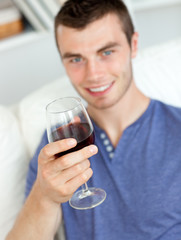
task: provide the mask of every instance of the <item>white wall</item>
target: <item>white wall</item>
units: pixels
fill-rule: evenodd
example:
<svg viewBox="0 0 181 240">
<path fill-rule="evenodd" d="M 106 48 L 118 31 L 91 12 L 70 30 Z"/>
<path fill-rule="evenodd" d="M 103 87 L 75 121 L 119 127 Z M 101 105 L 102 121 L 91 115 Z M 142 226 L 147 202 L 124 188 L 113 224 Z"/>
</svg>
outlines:
<svg viewBox="0 0 181 240">
<path fill-rule="evenodd" d="M 55 45 L 53 34 L 45 34 L 38 36 L 32 36 L 28 34 L 27 37 L 27 41 L 23 40 L 23 43 L 19 43 L 20 39 L 16 45 L 12 47 L 9 43 L 9 48 L 4 47 L 4 51 L 1 47 L 0 49 L 0 104 L 11 104 L 15 103 L 32 91 L 46 83 L 51 81 L 59 77 L 63 73 L 63 69 L 59 55 Z"/>
<path fill-rule="evenodd" d="M 139 4 L 139 8 L 136 4 L 132 5 L 135 7 L 134 14 L 136 25 L 136 29 L 139 31 L 140 41 L 139 45 L 141 49 L 148 47 L 152 45 L 163 43 L 176 38 L 181 37 L 181 0 L 165 0 L 165 5 L 163 0 L 159 4 L 159 0 L 156 1 L 152 0 L 144 0 L 149 3 L 141 7 L 141 4 Z M 144 2 L 143 0 L 140 0 L 140 2 Z M 136 0 L 131 0 L 135 2 Z"/>
</svg>

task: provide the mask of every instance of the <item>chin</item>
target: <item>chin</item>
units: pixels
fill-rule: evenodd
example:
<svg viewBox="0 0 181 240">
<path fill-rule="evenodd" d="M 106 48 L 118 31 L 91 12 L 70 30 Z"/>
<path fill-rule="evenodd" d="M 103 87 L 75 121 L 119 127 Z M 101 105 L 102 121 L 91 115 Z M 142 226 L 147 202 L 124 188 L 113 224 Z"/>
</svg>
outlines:
<svg viewBox="0 0 181 240">
<path fill-rule="evenodd" d="M 89 106 L 92 108 L 99 110 L 105 110 L 111 108 L 116 105 L 119 101 L 120 100 L 112 100 L 112 101 L 107 99 L 103 101 L 94 101 L 96 102 L 87 101 Z"/>
</svg>

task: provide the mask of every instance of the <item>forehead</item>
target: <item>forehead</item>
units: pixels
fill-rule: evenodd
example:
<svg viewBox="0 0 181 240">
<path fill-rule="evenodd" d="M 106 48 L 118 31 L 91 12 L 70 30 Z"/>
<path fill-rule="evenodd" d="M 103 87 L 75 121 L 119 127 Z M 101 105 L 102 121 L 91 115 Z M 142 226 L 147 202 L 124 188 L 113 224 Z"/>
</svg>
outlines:
<svg viewBox="0 0 181 240">
<path fill-rule="evenodd" d="M 100 48 L 108 42 L 122 41 L 126 41 L 126 37 L 125 34 L 122 29 L 121 23 L 118 17 L 114 14 L 109 14 L 98 20 L 94 21 L 94 22 L 89 24 L 86 28 L 79 30 L 80 29 L 75 29 L 60 25 L 57 30 L 57 40 L 60 52 L 63 54 L 67 51 L 76 52 L 87 51 L 85 52 L 92 51 L 96 51 L 100 46 Z"/>
</svg>

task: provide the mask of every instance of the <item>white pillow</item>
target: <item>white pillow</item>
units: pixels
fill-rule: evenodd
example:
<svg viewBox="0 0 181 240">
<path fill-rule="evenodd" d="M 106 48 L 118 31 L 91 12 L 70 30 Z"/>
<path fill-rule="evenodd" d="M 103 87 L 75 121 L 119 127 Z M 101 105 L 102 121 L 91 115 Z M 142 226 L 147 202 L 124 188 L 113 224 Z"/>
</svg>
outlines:
<svg viewBox="0 0 181 240">
<path fill-rule="evenodd" d="M 137 85 L 141 90 L 143 92 L 148 96 L 162 101 L 169 104 L 176 106 L 181 106 L 181 38 L 161 45 L 151 47 L 140 52 L 137 57 L 134 61 L 134 74 Z"/>
<path fill-rule="evenodd" d="M 34 92 L 29 95 L 20 102 L 19 107 L 19 118 L 20 118 L 23 135 L 30 155 L 32 157 L 41 139 L 41 137 L 46 127 L 46 105 L 52 101 L 58 98 L 68 96 L 78 96 L 77 92 L 75 91 L 67 77 L 67 76 L 63 75 L 63 76 L 56 80 L 46 85 Z"/>
<path fill-rule="evenodd" d="M 0 239 L 5 239 L 6 235 L 12 226 L 19 211 L 23 203 L 24 197 L 25 176 L 26 176 L 28 162 L 28 158 L 25 146 L 23 142 L 18 123 L 14 115 L 6 108 L 0 105 L 0 167 Z"/>
</svg>

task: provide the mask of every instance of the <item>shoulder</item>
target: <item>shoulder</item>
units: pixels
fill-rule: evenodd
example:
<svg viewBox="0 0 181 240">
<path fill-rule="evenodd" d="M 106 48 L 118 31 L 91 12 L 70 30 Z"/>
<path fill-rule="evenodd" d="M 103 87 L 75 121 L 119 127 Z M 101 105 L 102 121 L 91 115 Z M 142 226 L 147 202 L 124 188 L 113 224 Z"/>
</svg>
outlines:
<svg viewBox="0 0 181 240">
<path fill-rule="evenodd" d="M 179 123 L 180 122 L 181 124 L 181 108 L 179 107 L 173 106 L 156 100 L 152 100 L 154 101 L 154 112 L 155 112 L 159 115 L 166 118 L 168 120 L 175 121 Z"/>
<path fill-rule="evenodd" d="M 44 132 L 39 143 L 39 145 L 38 145 L 33 157 L 30 162 L 30 165 L 35 166 L 37 165 L 38 160 L 38 156 L 41 150 L 44 146 L 48 144 L 47 131 L 44 131 Z"/>
<path fill-rule="evenodd" d="M 26 181 L 25 196 L 27 197 L 29 194 L 36 179 L 38 168 L 38 156 L 41 150 L 48 142 L 47 136 L 47 132 L 45 130 L 42 136 L 41 140 L 36 150 L 34 155 L 31 160 L 29 164 L 29 168 L 28 169 Z"/>
<path fill-rule="evenodd" d="M 40 145 L 44 145 L 43 146 L 48 144 L 48 142 L 47 131 L 45 130 L 42 136 L 40 143 Z"/>
<path fill-rule="evenodd" d="M 159 101 L 155 101 L 154 106 L 154 119 L 157 126 L 157 129 L 160 128 L 166 132 L 168 137 L 179 139 L 181 139 L 181 130 L 180 132 L 181 124 L 181 108 L 174 106 L 169 105 L 165 103 Z"/>
</svg>

